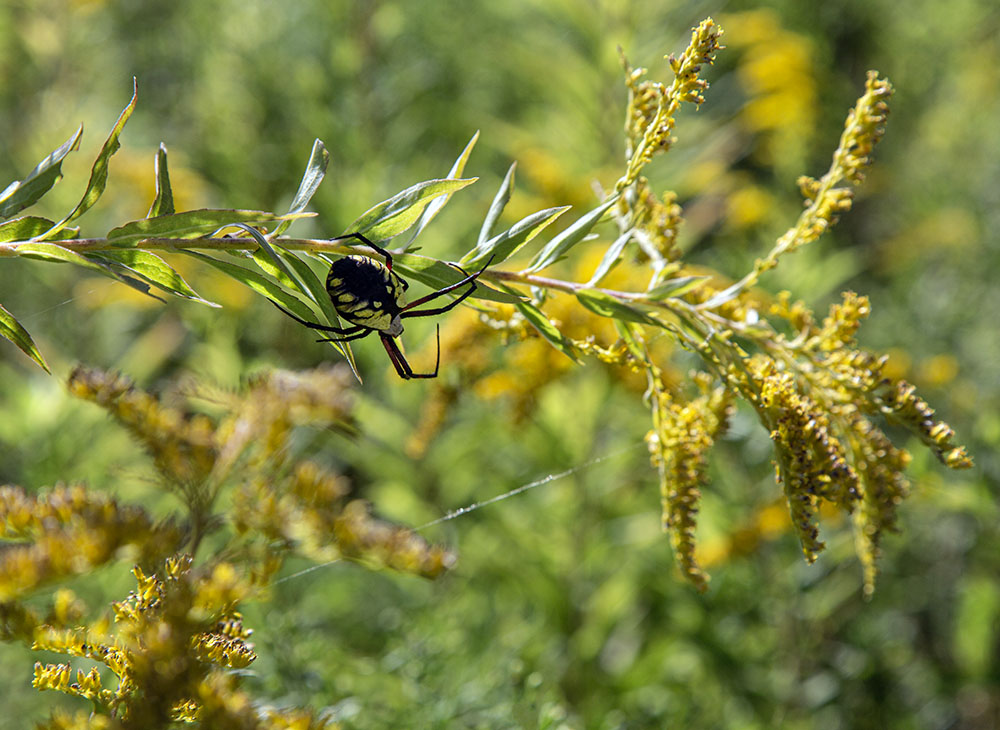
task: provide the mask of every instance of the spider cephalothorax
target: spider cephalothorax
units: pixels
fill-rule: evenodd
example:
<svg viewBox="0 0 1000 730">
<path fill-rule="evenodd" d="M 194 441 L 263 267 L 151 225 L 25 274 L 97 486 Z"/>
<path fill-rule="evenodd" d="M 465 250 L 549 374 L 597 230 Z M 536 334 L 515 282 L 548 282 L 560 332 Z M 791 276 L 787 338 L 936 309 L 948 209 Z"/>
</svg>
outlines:
<svg viewBox="0 0 1000 730">
<path fill-rule="evenodd" d="M 440 336 L 438 331 L 438 347 L 435 369 L 428 373 L 414 373 L 395 340 L 403 331 L 402 319 L 412 317 L 433 316 L 451 310 L 475 291 L 477 279 L 489 263 L 473 275 L 455 266 L 465 277 L 461 280 L 408 303 L 405 294 L 409 284 L 392 270 L 392 255 L 359 233 L 351 233 L 333 240 L 356 238 L 384 257 L 384 263 L 364 255 L 351 255 L 336 260 L 332 265 L 326 281 L 327 291 L 338 314 L 353 326 L 347 327 L 336 327 L 314 323 L 302 319 L 275 303 L 284 313 L 311 329 L 340 335 L 339 337 L 323 338 L 319 342 L 344 342 L 363 338 L 376 331 L 394 367 L 402 379 L 437 377 L 440 360 Z M 467 286 L 465 290 L 445 306 L 421 310 L 414 309 L 420 305 Z"/>
</svg>

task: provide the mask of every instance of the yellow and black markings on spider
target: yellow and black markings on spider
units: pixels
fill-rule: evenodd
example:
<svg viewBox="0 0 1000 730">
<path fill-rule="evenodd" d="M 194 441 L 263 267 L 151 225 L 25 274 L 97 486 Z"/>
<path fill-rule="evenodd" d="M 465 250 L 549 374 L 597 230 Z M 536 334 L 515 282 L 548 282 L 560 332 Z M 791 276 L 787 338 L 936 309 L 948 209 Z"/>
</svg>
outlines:
<svg viewBox="0 0 1000 730">
<path fill-rule="evenodd" d="M 405 294 L 408 284 L 381 262 L 367 257 L 354 255 L 341 258 L 333 263 L 326 281 L 326 288 L 338 313 L 350 323 L 396 336 L 402 332 L 402 326 L 397 317 L 395 331 L 393 315 L 402 311 L 406 305 Z"/>
<path fill-rule="evenodd" d="M 339 316 L 352 325 L 348 327 L 337 327 L 313 323 L 300 318 L 274 302 L 281 311 L 301 324 L 315 330 L 335 334 L 339 337 L 322 338 L 318 342 L 344 342 L 360 339 L 376 331 L 398 375 L 404 379 L 437 377 L 440 361 L 440 333 L 437 329 L 437 355 L 434 371 L 426 373 L 414 373 L 395 340 L 403 333 L 402 319 L 412 317 L 432 316 L 450 311 L 476 290 L 476 280 L 492 261 L 492 257 L 478 272 L 471 274 L 453 264 L 465 277 L 461 280 L 408 303 L 405 294 L 409 284 L 392 270 L 392 255 L 359 233 L 351 233 L 331 240 L 355 238 L 385 258 L 384 263 L 364 255 L 349 255 L 336 260 L 331 266 L 326 282 L 326 289 Z M 467 286 L 455 299 L 443 306 L 420 310 L 414 308 Z"/>
</svg>

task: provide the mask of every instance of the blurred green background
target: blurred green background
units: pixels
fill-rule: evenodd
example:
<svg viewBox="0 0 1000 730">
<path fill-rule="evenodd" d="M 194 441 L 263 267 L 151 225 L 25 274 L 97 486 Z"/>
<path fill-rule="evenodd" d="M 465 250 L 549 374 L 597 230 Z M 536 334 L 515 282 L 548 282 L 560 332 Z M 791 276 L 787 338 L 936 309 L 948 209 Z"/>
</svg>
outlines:
<svg viewBox="0 0 1000 730">
<path fill-rule="evenodd" d="M 616 47 L 663 80 L 666 54 L 682 52 L 694 24 L 711 14 L 727 31 L 704 106 L 679 115 L 676 148 L 649 170 L 655 187 L 676 190 L 686 211 L 682 239 L 689 260 L 738 277 L 798 215 L 797 175 L 822 175 L 868 68 L 886 74 L 896 87 L 888 131 L 854 209 L 831 234 L 783 264 L 762 283 L 772 293 L 786 287 L 821 311 L 846 287 L 872 297 L 873 314 L 860 333 L 861 345 L 891 353 L 894 372 L 911 380 L 971 449 L 975 471 L 948 473 L 914 443 L 913 495 L 901 508 L 901 534 L 888 538 L 876 595 L 865 603 L 848 525 L 826 523 L 827 554 L 809 568 L 780 517 L 766 433 L 742 410 L 715 456 L 700 535 L 714 580 L 705 596 L 679 581 L 660 522 L 656 478 L 641 443 L 649 418 L 634 387 L 593 363 L 570 369 L 557 356 L 481 338 L 473 343 L 488 375 L 473 380 L 458 348 L 445 349 L 440 382 L 400 383 L 374 340 L 354 347 L 367 382 L 357 393 L 359 437 L 312 434 L 312 448 L 347 474 L 381 514 L 410 526 L 568 469 L 572 473 L 424 532 L 461 555 L 455 572 L 435 584 L 340 564 L 285 580 L 271 603 L 247 609 L 260 657 L 246 683 L 264 703 L 332 707 L 346 727 L 591 728 L 992 728 L 1000 726 L 1000 552 L 996 501 L 1000 470 L 1000 286 L 1000 11 L 993 0 L 675 3 L 629 0 L 374 2 L 8 0 L 0 4 L 0 185 L 22 176 L 84 122 L 84 147 L 65 162 L 65 178 L 33 212 L 59 217 L 80 198 L 94 157 L 138 77 L 139 103 L 112 164 L 108 192 L 81 224 L 89 236 L 144 215 L 153 194 L 152 159 L 161 140 L 168 148 L 178 209 L 212 206 L 284 210 L 290 201 L 316 136 L 331 150 L 330 172 L 312 203 L 319 217 L 293 227 L 292 234 L 333 236 L 374 203 L 420 180 L 442 176 L 476 129 L 482 135 L 465 173 L 482 179 L 457 195 L 419 241 L 429 255 L 455 259 L 470 247 L 508 164 L 518 160 L 518 185 L 506 222 L 545 206 L 593 204 L 593 183 L 614 184 L 623 159 L 624 90 Z M 121 369 L 153 389 L 191 372 L 229 388 L 258 369 L 314 367 L 332 353 L 263 302 L 208 272 L 177 261 L 194 287 L 224 309 L 173 300 L 164 305 L 70 267 L 6 259 L 0 260 L 0 301 L 31 331 L 57 377 L 48 377 L 9 344 L 0 344 L 0 481 L 34 488 L 77 479 L 147 504 L 161 503 L 145 456 L 93 406 L 71 401 L 60 382 L 73 362 Z M 0 644 L 0 728 L 19 728 L 72 701 L 30 689 L 32 654 Z M 122 596 L 129 586 L 123 567 L 102 586 L 73 586 L 96 605 Z M 418 323 L 404 336 L 416 364 L 432 359 L 433 323 Z M 460 337 L 473 318 L 457 313 L 442 320 L 443 338 Z M 427 405 L 448 401 L 443 421 L 431 434 Z"/>
</svg>

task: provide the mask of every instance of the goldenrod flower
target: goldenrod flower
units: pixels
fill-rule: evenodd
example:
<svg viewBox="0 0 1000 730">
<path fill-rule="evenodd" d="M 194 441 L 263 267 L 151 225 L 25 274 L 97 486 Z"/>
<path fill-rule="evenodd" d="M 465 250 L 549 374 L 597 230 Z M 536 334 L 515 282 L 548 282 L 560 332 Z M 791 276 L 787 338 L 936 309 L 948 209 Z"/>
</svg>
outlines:
<svg viewBox="0 0 1000 730">
<path fill-rule="evenodd" d="M 695 555 L 697 518 L 702 488 L 707 481 L 707 453 L 717 437 L 726 429 L 731 408 L 731 398 L 724 388 L 708 390 L 709 380 L 696 378 L 704 393 L 687 403 L 669 394 L 661 382 L 653 381 L 653 428 L 646 437 L 653 465 L 657 467 L 660 477 L 663 529 L 669 534 L 682 574 L 701 591 L 707 590 L 708 575 L 700 568 Z"/>
</svg>

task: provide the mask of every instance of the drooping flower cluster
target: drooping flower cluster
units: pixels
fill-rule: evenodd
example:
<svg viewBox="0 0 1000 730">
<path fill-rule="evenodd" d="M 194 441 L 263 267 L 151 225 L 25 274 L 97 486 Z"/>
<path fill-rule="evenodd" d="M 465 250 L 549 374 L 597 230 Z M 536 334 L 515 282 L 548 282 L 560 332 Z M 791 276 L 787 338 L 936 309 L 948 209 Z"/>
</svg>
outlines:
<svg viewBox="0 0 1000 730">
<path fill-rule="evenodd" d="M 791 340 L 779 335 L 772 347 L 776 353 L 784 351 L 783 366 L 758 354 L 743 388 L 771 433 L 777 452 L 776 464 L 807 559 L 813 560 L 822 546 L 814 521 L 820 499 L 827 499 L 853 516 L 858 554 L 864 569 L 865 594 L 872 594 L 882 534 L 896 527 L 896 509 L 910 489 L 904 472 L 910 461 L 909 452 L 894 446 L 877 421 L 885 419 L 907 428 L 935 453 L 945 466 L 960 469 L 972 466 L 964 448 L 953 443 L 954 430 L 936 418 L 933 410 L 915 394 L 913 386 L 903 381 L 895 381 L 882 375 L 886 358 L 858 347 L 855 336 L 861 322 L 871 312 L 868 298 L 846 291 L 819 326 L 801 302 L 791 306 L 788 295 L 781 297 L 771 312 L 787 320 L 797 332 Z"/>
<path fill-rule="evenodd" d="M 820 501 L 826 500 L 850 512 L 859 496 L 858 475 L 850 465 L 840 440 L 834 435 L 827 411 L 799 389 L 793 375 L 777 370 L 772 361 L 758 357 L 752 364 L 754 380 L 760 383 L 758 410 L 763 422 L 771 428 L 770 434 L 776 450 L 775 460 L 778 480 L 782 484 L 806 560 L 813 563 L 824 546 L 818 536 L 818 528 L 815 521 Z"/>
<path fill-rule="evenodd" d="M 667 391 L 660 379 L 653 382 L 653 429 L 645 436 L 652 461 L 659 471 L 663 514 L 663 529 L 669 534 L 682 574 L 700 590 L 707 590 L 708 576 L 700 567 L 695 555 L 695 534 L 702 488 L 707 482 L 707 454 L 716 439 L 725 432 L 732 407 L 732 396 L 722 387 L 711 388 L 711 379 L 699 373 L 694 379 L 703 392 L 695 398 L 685 401 Z"/>
</svg>

